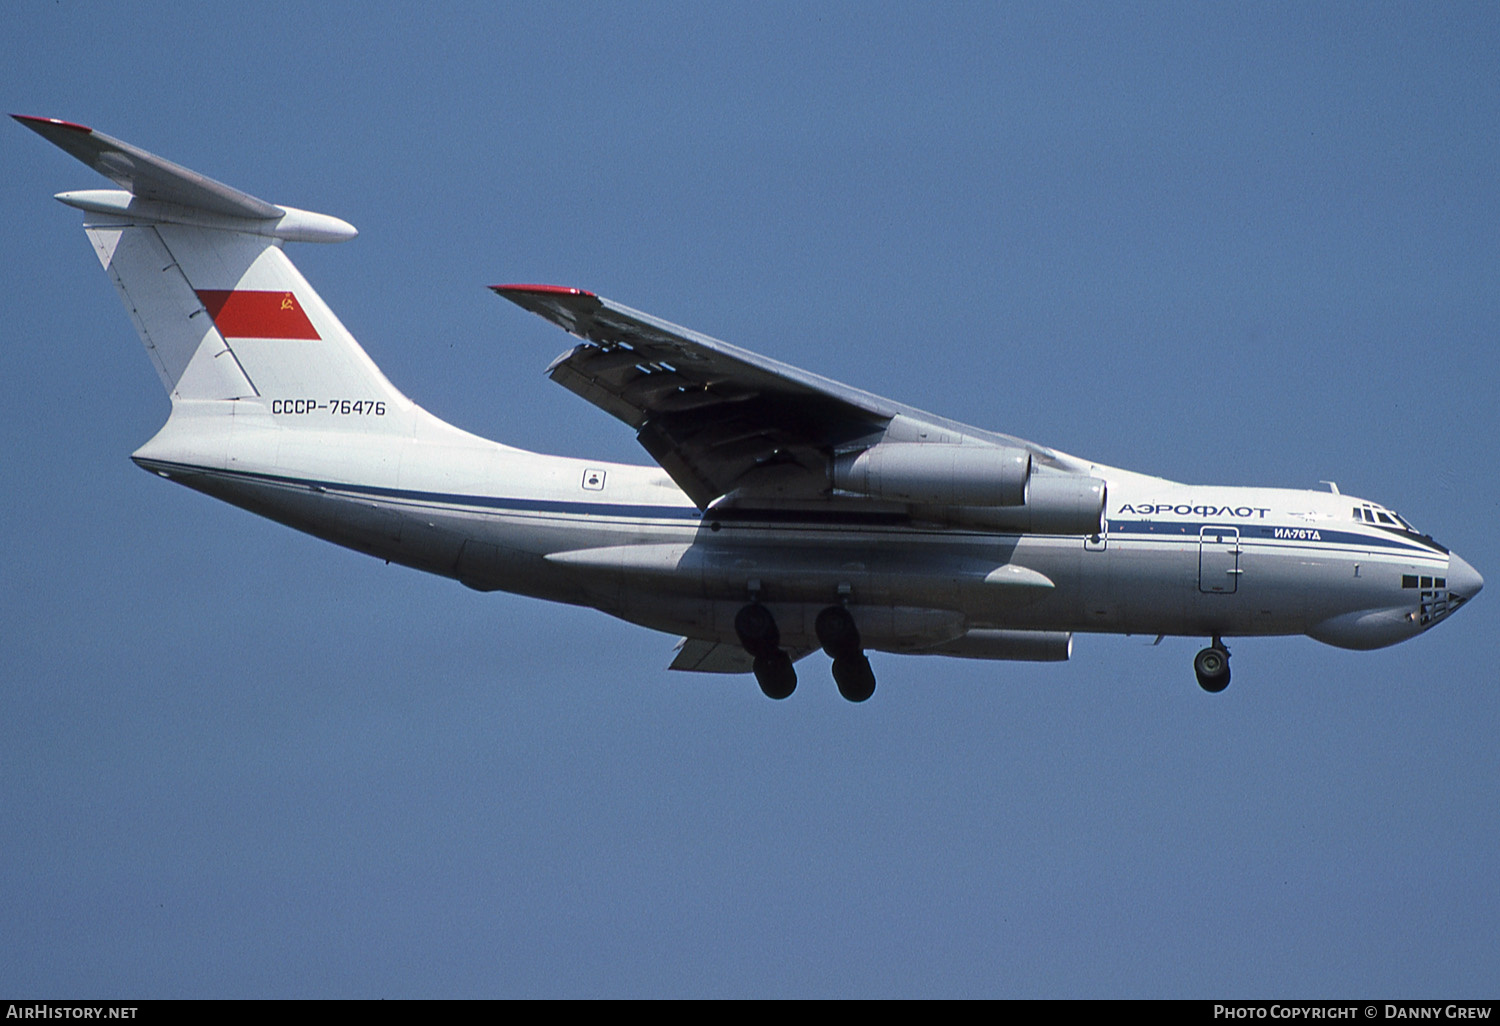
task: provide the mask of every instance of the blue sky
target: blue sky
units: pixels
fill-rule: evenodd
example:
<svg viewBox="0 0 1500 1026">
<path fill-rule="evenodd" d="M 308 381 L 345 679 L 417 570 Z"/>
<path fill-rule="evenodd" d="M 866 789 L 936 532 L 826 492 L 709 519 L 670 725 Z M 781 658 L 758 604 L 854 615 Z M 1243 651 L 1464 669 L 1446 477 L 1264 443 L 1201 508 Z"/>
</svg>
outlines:
<svg viewBox="0 0 1500 1026">
<path fill-rule="evenodd" d="M 766 702 L 750 680 L 666 673 L 673 640 L 589 612 L 467 589 L 338 549 L 143 474 L 126 457 L 165 420 L 167 400 L 71 211 L 48 197 L 103 180 L 16 125 L 0 140 L 0 201 L 9 219 L 0 372 L 4 544 L 0 544 L 0 993 L 15 996 L 1494 996 L 1500 935 L 1496 618 L 1489 594 L 1428 635 L 1380 653 L 1345 653 L 1299 638 L 1236 641 L 1231 689 L 1205 696 L 1191 679 L 1196 640 L 1082 637 L 1061 667 L 874 656 L 881 689 L 866 706 L 846 705 L 812 659 L 793 700 Z M 1397 509 L 1494 578 L 1500 571 L 1495 463 L 1500 16 L 1487 4 L 1095 5 L 671 4 L 180 7 L 7 4 L 0 86 L 9 110 L 78 120 L 270 200 L 342 216 L 362 230 L 356 242 L 289 252 L 397 386 L 439 416 L 489 437 L 543 451 L 646 462 L 628 430 L 542 376 L 568 337 L 485 290 L 500 280 L 572 284 L 876 393 L 1108 463 L 1191 482 L 1316 487 L 1322 478 Z"/>
</svg>

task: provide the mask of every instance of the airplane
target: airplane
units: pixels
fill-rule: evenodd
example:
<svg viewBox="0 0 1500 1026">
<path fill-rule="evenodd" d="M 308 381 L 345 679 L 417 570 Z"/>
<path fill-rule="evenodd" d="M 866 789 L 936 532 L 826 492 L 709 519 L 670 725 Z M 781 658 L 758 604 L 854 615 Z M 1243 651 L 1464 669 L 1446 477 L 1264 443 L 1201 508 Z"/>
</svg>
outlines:
<svg viewBox="0 0 1500 1026">
<path fill-rule="evenodd" d="M 264 201 L 85 126 L 53 118 L 12 117 L 111 180 L 118 188 L 57 193 L 56 200 L 85 212 L 84 230 L 126 308 L 172 401 L 167 423 L 131 456 L 146 471 L 339 545 L 466 584 L 594 608 L 629 622 L 680 636 L 671 670 L 753 675 L 767 697 L 786 699 L 798 683 L 794 662 L 822 648 L 841 696 L 862 703 L 876 688 L 868 651 L 997 660 L 1066 661 L 1077 632 L 1208 638 L 1193 667 L 1203 690 L 1220 693 L 1230 682 L 1228 637 L 1305 635 L 1342 649 L 1378 649 L 1422 634 L 1479 594 L 1484 580 L 1472 566 L 1385 506 L 1338 491 L 1188 485 L 1095 463 L 1029 441 L 947 420 L 736 347 L 577 288 L 534 284 L 493 285 L 496 294 L 552 322 L 580 340 L 547 368 L 550 378 L 630 426 L 656 467 L 544 455 L 486 440 L 442 421 L 398 392 L 284 254 L 285 242 L 344 242 L 358 233 L 340 218 Z"/>
</svg>

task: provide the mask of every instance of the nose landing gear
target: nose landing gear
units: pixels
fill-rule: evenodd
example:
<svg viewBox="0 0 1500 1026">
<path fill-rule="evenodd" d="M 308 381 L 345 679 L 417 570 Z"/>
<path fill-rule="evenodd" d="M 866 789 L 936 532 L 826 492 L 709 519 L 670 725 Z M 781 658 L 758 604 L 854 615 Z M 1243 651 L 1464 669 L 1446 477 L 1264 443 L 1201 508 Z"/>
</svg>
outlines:
<svg viewBox="0 0 1500 1026">
<path fill-rule="evenodd" d="M 1209 647 L 1199 651 L 1194 660 L 1194 668 L 1198 683 L 1206 691 L 1212 693 L 1222 692 L 1230 682 L 1229 652 L 1220 637 L 1214 636 Z"/>
</svg>

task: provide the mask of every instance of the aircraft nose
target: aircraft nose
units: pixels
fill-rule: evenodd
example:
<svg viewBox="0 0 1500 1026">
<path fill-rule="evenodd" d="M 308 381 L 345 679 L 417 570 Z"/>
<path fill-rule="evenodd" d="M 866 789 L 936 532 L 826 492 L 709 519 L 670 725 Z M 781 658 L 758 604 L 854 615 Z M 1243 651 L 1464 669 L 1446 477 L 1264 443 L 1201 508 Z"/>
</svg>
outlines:
<svg viewBox="0 0 1500 1026">
<path fill-rule="evenodd" d="M 1482 589 L 1484 582 L 1482 576 L 1468 563 L 1456 554 L 1450 553 L 1450 559 L 1447 580 L 1448 592 L 1465 600 L 1472 599 Z"/>
</svg>

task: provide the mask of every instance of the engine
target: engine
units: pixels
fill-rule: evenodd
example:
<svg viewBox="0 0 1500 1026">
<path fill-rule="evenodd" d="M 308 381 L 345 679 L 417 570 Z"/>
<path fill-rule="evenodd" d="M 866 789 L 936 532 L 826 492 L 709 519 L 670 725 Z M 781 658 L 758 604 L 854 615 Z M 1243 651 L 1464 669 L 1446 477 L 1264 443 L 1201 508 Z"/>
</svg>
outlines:
<svg viewBox="0 0 1500 1026">
<path fill-rule="evenodd" d="M 1044 472 L 1032 473 L 1032 456 L 1024 449 L 994 446 L 887 442 L 835 458 L 832 481 L 837 489 L 878 499 L 912 504 L 914 515 L 940 522 L 990 529 L 1049 534 L 1092 535 L 1101 531 L 1107 494 L 1105 481 L 1084 475 Z"/>
<path fill-rule="evenodd" d="M 886 443 L 836 458 L 833 470 L 834 487 L 878 499 L 940 506 L 1018 506 L 1025 502 L 1026 488 L 1031 472 L 1031 455 L 1023 449 L 969 445 Z"/>
</svg>

